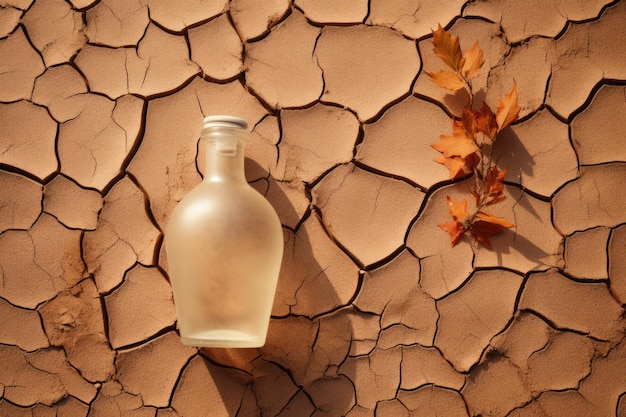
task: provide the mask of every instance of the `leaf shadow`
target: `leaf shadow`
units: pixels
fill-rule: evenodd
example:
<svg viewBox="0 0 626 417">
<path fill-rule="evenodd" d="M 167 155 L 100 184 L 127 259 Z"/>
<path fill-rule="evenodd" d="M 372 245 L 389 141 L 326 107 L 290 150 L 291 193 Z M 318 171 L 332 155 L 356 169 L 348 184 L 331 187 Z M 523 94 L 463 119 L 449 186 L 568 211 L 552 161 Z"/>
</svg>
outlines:
<svg viewBox="0 0 626 417">
<path fill-rule="evenodd" d="M 513 230 L 504 230 L 500 239 L 493 239 L 492 245 L 492 249 L 496 256 L 498 265 L 504 265 L 505 263 L 502 255 L 509 255 L 513 254 L 512 248 L 515 248 L 515 251 L 534 264 L 529 270 L 544 269 L 554 266 L 541 261 L 548 259 L 552 255 L 540 247 L 529 239 Z"/>
<path fill-rule="evenodd" d="M 517 185 L 521 190 L 520 196 L 516 199 L 513 210 L 519 205 L 524 210 L 535 218 L 540 219 L 539 215 L 528 199 L 522 198 L 526 190 L 523 179 L 525 177 L 532 177 L 534 173 L 534 168 L 536 164 L 534 157 L 528 151 L 519 137 L 510 126 L 502 131 L 494 144 L 493 151 L 493 157 L 500 169 L 507 169 L 506 182 Z"/>
<path fill-rule="evenodd" d="M 535 163 L 534 157 L 530 154 L 514 130 L 509 126 L 504 129 L 499 135 L 493 147 L 493 157 L 500 167 L 506 167 L 508 170 L 507 180 L 510 181 L 517 177 L 517 181 L 512 181 L 523 187 L 521 179 L 522 174 L 529 177 L 533 175 Z"/>
</svg>

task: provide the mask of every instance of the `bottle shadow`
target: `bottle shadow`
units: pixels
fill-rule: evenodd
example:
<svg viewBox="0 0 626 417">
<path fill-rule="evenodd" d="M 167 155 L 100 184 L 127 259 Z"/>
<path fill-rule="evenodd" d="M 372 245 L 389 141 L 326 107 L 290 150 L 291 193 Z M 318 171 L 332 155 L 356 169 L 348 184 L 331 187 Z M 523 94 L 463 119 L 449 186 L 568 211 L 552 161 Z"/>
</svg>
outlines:
<svg viewBox="0 0 626 417">
<path fill-rule="evenodd" d="M 351 303 L 356 293 L 360 280 L 359 269 L 346 254 L 338 248 L 327 234 L 317 214 L 311 210 L 303 188 L 277 181 L 254 160 L 246 158 L 245 165 L 247 179 L 255 189 L 265 196 L 275 209 L 283 225 L 284 249 L 282 264 L 266 342 L 263 347 L 250 349 L 214 348 L 201 348 L 200 353 L 220 395 L 220 399 L 230 416 L 298 416 L 345 415 L 355 406 L 355 388 L 351 380 L 340 372 L 341 365 L 349 354 L 354 332 L 352 323 L 357 313 Z M 241 396 L 233 396 L 233 383 L 240 387 Z"/>
</svg>

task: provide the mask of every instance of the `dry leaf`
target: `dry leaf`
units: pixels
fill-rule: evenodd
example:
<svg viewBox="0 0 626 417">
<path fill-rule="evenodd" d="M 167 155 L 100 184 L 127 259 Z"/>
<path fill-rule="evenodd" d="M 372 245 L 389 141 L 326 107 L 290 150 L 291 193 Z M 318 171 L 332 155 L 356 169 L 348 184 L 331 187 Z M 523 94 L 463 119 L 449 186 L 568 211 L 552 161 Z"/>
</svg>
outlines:
<svg viewBox="0 0 626 417">
<path fill-rule="evenodd" d="M 502 232 L 503 228 L 510 228 L 515 226 L 514 224 L 510 223 L 503 219 L 484 212 L 479 212 L 475 215 L 479 220 L 473 221 L 469 232 L 476 238 L 476 240 L 491 250 L 491 245 L 489 239 L 489 237 Z"/>
<path fill-rule="evenodd" d="M 452 157 L 456 157 L 465 158 L 471 154 L 476 152 L 478 149 L 474 141 L 463 133 L 453 132 L 453 135 L 440 135 L 440 142 L 430 145 L 435 149 L 443 154 L 443 156 L 447 158 Z"/>
<path fill-rule="evenodd" d="M 448 178 L 453 179 L 462 178 L 471 172 L 471 170 L 468 166 L 465 159 L 457 157 L 446 158 L 442 156 L 434 160 L 448 168 L 450 174 Z"/>
<path fill-rule="evenodd" d="M 507 228 L 511 228 L 515 226 L 514 224 L 509 222 L 502 218 L 480 211 L 476 215 L 481 221 L 485 222 L 502 227 Z"/>
<path fill-rule="evenodd" d="M 451 36 L 439 23 L 438 29 L 432 31 L 433 37 L 432 42 L 434 46 L 434 51 L 437 56 L 444 61 L 444 63 L 457 72 L 462 68 L 464 63 L 462 53 L 460 47 L 458 36 Z"/>
<path fill-rule="evenodd" d="M 444 156 L 434 160 L 449 168 L 451 179 L 458 178 L 469 174 L 478 163 L 480 159 L 477 154 L 478 148 L 476 144 L 472 138 L 468 136 L 463 124 L 457 121 L 453 121 L 453 135 L 440 135 L 440 142 L 430 145 L 436 150 L 442 153 Z"/>
<path fill-rule="evenodd" d="M 483 103 L 482 109 L 478 112 L 475 113 L 475 122 L 476 130 L 484 134 L 491 139 L 492 143 L 496 136 L 498 129 L 497 121 L 493 112 L 489 106 L 484 101 Z"/>
<path fill-rule="evenodd" d="M 428 72 L 424 72 L 439 86 L 453 91 L 457 91 L 463 89 L 465 85 L 463 81 L 456 72 L 450 71 L 442 71 L 444 70 L 433 73 Z"/>
<path fill-rule="evenodd" d="M 444 223 L 438 225 L 441 229 L 449 233 L 451 241 L 451 246 L 455 246 L 461 238 L 465 231 L 463 224 L 457 221 L 448 222 Z"/>
<path fill-rule="evenodd" d="M 478 75 L 479 71 L 484 63 L 483 55 L 483 51 L 479 48 L 477 39 L 474 44 L 471 48 L 467 49 L 463 57 L 463 65 L 461 69 L 461 73 L 463 77 L 467 80 L 471 79 Z"/>
<path fill-rule="evenodd" d="M 467 200 L 458 201 L 454 200 L 447 196 L 447 204 L 451 215 L 453 219 L 457 221 L 464 222 L 467 218 L 467 204 L 468 206 Z"/>
<path fill-rule="evenodd" d="M 502 231 L 502 227 L 496 224 L 479 220 L 473 223 L 470 232 L 476 239 L 479 242 L 491 250 L 491 244 L 488 237 L 499 233 Z"/>
<path fill-rule="evenodd" d="M 486 181 L 485 190 L 485 195 L 489 197 L 488 202 L 489 205 L 494 204 L 497 202 L 504 200 L 505 197 L 502 194 L 504 190 L 504 179 L 506 175 L 507 170 L 505 169 L 501 171 L 495 166 L 492 170 L 490 170 L 485 180 Z"/>
<path fill-rule="evenodd" d="M 512 89 L 509 93 L 498 102 L 496 113 L 496 119 L 499 132 L 516 120 L 521 109 L 518 105 L 518 95 L 516 82 L 514 81 Z"/>
</svg>

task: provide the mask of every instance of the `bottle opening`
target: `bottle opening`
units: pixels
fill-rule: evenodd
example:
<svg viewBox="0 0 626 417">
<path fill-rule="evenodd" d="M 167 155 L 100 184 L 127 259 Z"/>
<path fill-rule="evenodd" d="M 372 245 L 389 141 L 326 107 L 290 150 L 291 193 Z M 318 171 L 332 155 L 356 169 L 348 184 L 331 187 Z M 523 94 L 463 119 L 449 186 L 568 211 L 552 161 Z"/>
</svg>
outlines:
<svg viewBox="0 0 626 417">
<path fill-rule="evenodd" d="M 247 129 L 248 125 L 247 121 L 244 119 L 232 116 L 224 115 L 215 115 L 211 116 L 204 117 L 204 129 L 217 126 L 221 126 L 238 127 L 242 129 Z"/>
</svg>

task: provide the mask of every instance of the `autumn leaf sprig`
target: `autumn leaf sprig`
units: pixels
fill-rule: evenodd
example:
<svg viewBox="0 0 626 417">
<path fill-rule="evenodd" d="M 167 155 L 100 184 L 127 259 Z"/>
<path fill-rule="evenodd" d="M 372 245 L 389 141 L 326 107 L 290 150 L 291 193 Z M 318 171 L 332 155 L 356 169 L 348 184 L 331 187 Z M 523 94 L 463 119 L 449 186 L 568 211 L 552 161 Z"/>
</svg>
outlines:
<svg viewBox="0 0 626 417">
<path fill-rule="evenodd" d="M 439 25 L 437 30 L 433 30 L 434 53 L 451 69 L 425 73 L 439 86 L 455 92 L 465 90 L 469 97 L 460 118 L 452 120 L 452 135 L 440 135 L 439 142 L 430 145 L 442 155 L 434 160 L 449 169 L 451 179 L 461 178 L 473 174 L 475 180 L 469 192 L 474 198 L 474 207 L 468 211 L 468 200 L 456 201 L 447 196 L 447 203 L 452 221 L 437 225 L 449 234 L 452 246 L 456 245 L 465 233 L 469 232 L 476 240 L 488 248 L 492 248 L 489 237 L 515 225 L 504 219 L 488 213 L 486 208 L 504 200 L 504 181 L 506 169 L 500 170 L 496 165 L 492 155 L 493 145 L 503 130 L 518 118 L 519 112 L 517 86 L 514 80 L 512 90 L 499 100 L 495 113 L 484 100 L 479 110 L 475 109 L 475 96 L 472 86 L 472 81 L 478 74 L 484 63 L 483 52 L 479 47 L 477 41 L 464 54 L 461 50 L 458 36 L 453 36 Z"/>
</svg>

